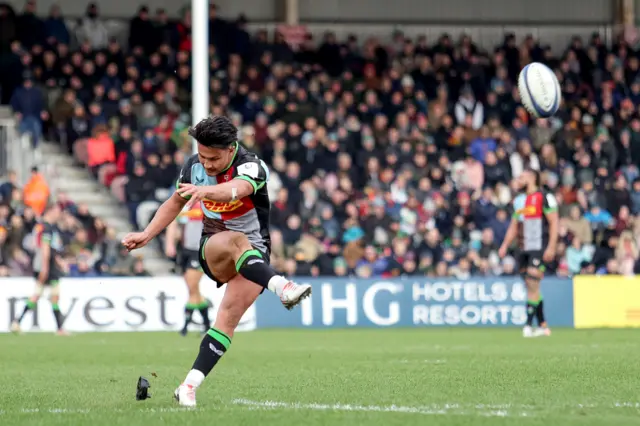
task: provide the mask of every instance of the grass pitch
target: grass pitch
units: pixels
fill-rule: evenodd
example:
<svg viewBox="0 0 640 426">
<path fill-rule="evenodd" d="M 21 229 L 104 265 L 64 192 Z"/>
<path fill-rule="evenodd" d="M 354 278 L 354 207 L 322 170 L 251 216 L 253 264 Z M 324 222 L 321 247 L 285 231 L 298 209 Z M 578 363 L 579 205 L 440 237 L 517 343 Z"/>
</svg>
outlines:
<svg viewBox="0 0 640 426">
<path fill-rule="evenodd" d="M 84 334 L 64 338 L 46 334 L 0 335 L 0 424 L 9 426 L 26 425 L 102 426 L 197 425 L 207 424 L 240 425 L 475 425 L 640 425 L 640 330 L 605 330 L 591 331 L 555 330 L 552 337 L 523 340 L 518 330 L 471 329 L 353 330 L 323 331 L 301 330 L 275 330 L 236 334 L 230 350 L 197 394 L 199 406 L 196 410 L 182 410 L 172 400 L 173 391 L 189 369 L 199 347 L 200 338 L 194 335 L 182 338 L 175 333 L 106 333 Z M 140 374 L 150 379 L 152 398 L 142 402 L 135 401 L 135 385 Z"/>
</svg>

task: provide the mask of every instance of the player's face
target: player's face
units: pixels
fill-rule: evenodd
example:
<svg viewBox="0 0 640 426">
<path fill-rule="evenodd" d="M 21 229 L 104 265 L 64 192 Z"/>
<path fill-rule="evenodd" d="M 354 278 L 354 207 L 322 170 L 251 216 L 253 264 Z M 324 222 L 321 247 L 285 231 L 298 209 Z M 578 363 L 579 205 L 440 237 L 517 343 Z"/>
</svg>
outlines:
<svg viewBox="0 0 640 426">
<path fill-rule="evenodd" d="M 204 167 L 208 176 L 215 176 L 219 174 L 227 168 L 232 160 L 235 150 L 235 146 L 233 145 L 227 148 L 214 148 L 203 146 L 202 144 L 198 144 L 198 153 L 200 162 Z"/>
<path fill-rule="evenodd" d="M 518 186 L 520 190 L 525 189 L 526 189 L 531 181 L 532 177 L 532 173 L 526 170 L 521 173 L 521 174 L 518 179 Z"/>
</svg>

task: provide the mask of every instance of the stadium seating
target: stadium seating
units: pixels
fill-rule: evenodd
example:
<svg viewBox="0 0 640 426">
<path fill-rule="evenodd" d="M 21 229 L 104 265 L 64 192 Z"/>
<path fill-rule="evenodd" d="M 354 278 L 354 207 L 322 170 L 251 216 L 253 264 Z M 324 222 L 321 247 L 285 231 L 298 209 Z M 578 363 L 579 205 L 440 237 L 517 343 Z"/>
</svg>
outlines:
<svg viewBox="0 0 640 426">
<path fill-rule="evenodd" d="M 640 202 L 640 118 L 640 74 L 636 57 L 623 62 L 617 53 L 633 50 L 622 40 L 607 48 L 596 34 L 584 43 L 576 39 L 560 57 L 532 38 L 518 40 L 508 35 L 495 50 L 484 51 L 469 36 L 456 42 L 445 35 L 432 44 L 398 35 L 390 45 L 381 45 L 375 40 L 310 40 L 295 53 L 286 43 L 251 38 L 235 23 L 223 21 L 224 37 L 214 38 L 215 59 L 212 63 L 212 113 L 229 115 L 239 127 L 243 145 L 261 154 L 272 170 L 272 227 L 274 235 L 273 262 L 279 268 L 298 275 L 331 274 L 347 265 L 348 273 L 364 277 L 408 275 L 450 276 L 515 274 L 514 257 L 499 258 L 496 251 L 508 224 L 513 179 L 526 166 L 539 169 L 548 188 L 562 203 L 561 241 L 556 260 L 547 266 L 550 274 L 565 276 L 581 273 L 628 273 L 637 270 Z M 55 66 L 46 65 L 41 51 L 30 45 L 32 62 L 17 59 L 17 67 L 50 97 L 42 130 L 49 139 L 68 144 L 76 162 L 90 167 L 99 181 L 130 210 L 132 222 L 142 229 L 174 187 L 172 179 L 191 149 L 185 134 L 191 97 L 188 32 L 179 32 L 182 22 L 154 23 L 157 33 L 176 37 L 134 40 L 126 47 L 113 40 L 94 50 L 89 43 L 73 43 L 71 53 L 43 41 L 44 51 L 54 53 Z M 520 67 L 531 61 L 543 61 L 559 71 L 565 100 L 557 116 L 549 120 L 533 120 L 522 107 L 514 86 Z M 117 159 L 92 166 L 87 139 L 98 126 L 108 126 Z M 74 101 L 66 102 L 51 86 L 52 77 L 74 91 Z M 105 73 L 109 62 L 120 66 L 115 76 Z M 145 167 L 142 176 L 133 172 L 139 164 Z M 579 206 L 577 217 L 569 213 L 572 205 Z M 630 246 L 617 242 L 621 234 Z"/>
</svg>

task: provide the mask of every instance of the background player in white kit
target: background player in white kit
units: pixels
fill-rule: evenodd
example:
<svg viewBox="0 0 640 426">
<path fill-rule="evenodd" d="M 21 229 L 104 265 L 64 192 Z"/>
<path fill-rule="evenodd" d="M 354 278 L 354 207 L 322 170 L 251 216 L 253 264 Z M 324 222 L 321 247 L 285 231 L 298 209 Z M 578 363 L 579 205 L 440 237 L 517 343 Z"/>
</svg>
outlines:
<svg viewBox="0 0 640 426">
<path fill-rule="evenodd" d="M 196 310 L 201 314 L 205 333 L 211 327 L 208 313 L 209 307 L 208 301 L 203 297 L 200 291 L 200 282 L 204 273 L 199 261 L 200 240 L 203 229 L 203 213 L 199 204 L 189 210 L 185 208 L 167 229 L 165 240 L 165 253 L 170 258 L 177 258 L 177 264 L 182 271 L 188 290 L 188 300 L 185 306 L 185 323 L 179 334 L 187 336 L 188 328 L 193 319 L 193 315 Z M 180 253 L 175 246 L 179 240 L 181 247 Z"/>
</svg>

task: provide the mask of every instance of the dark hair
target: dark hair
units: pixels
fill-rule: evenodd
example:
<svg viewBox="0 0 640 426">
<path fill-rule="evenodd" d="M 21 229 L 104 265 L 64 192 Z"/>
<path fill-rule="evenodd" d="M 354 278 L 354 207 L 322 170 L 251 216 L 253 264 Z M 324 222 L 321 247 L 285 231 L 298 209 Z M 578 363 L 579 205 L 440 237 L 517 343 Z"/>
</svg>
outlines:
<svg viewBox="0 0 640 426">
<path fill-rule="evenodd" d="M 214 115 L 204 119 L 188 130 L 188 134 L 204 146 L 218 148 L 226 148 L 237 141 L 238 130 L 228 117 L 218 115 Z"/>
</svg>

